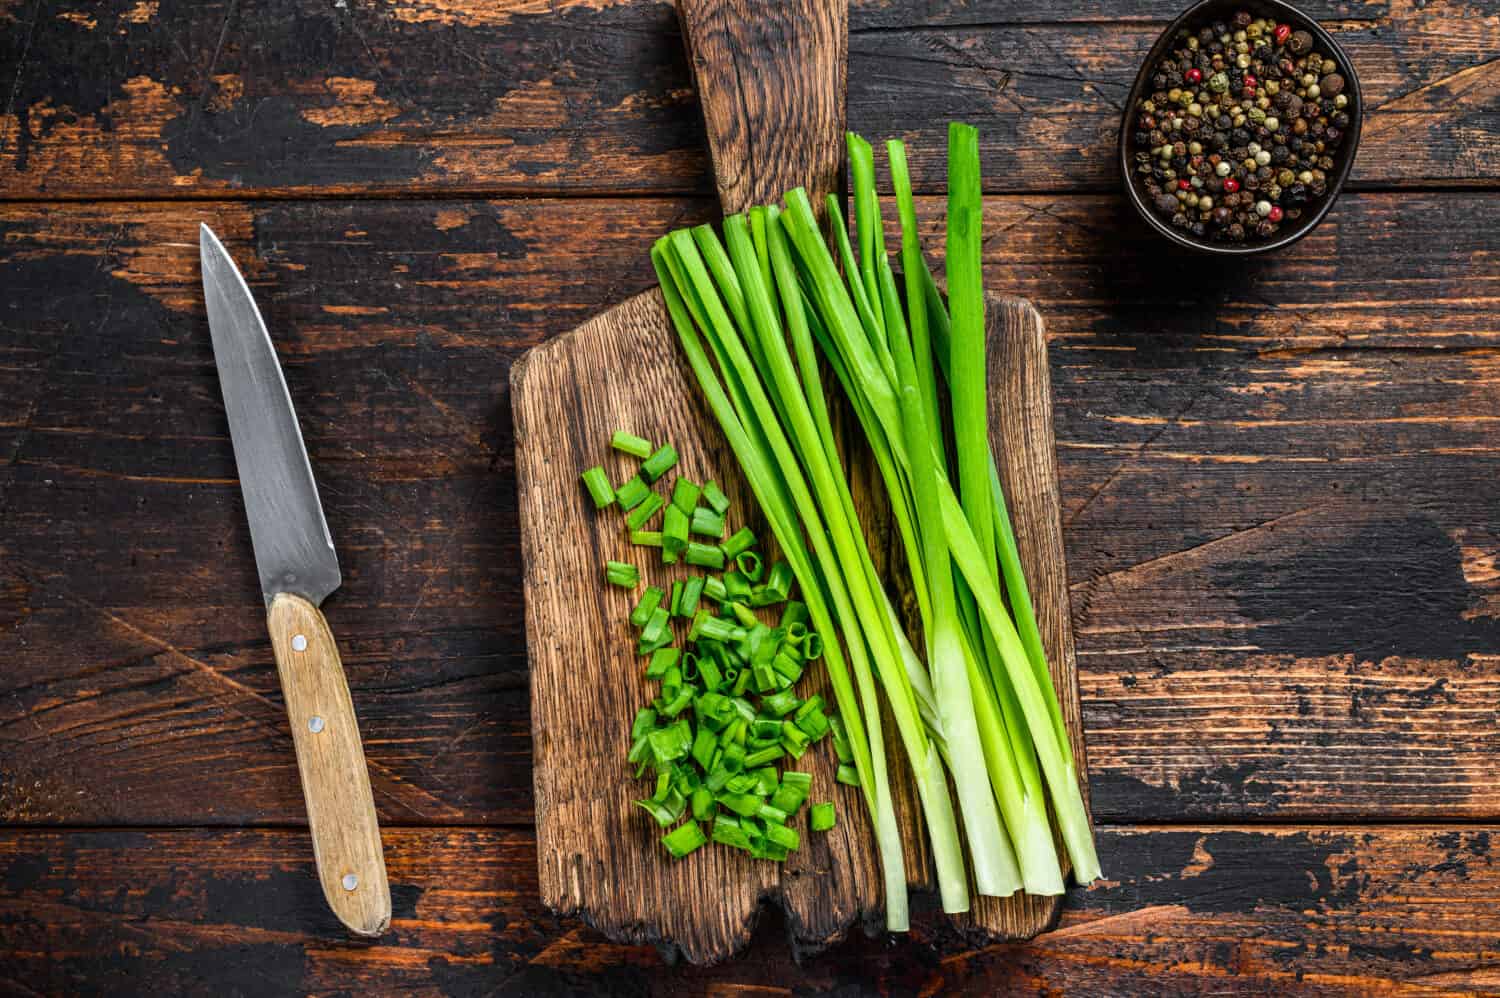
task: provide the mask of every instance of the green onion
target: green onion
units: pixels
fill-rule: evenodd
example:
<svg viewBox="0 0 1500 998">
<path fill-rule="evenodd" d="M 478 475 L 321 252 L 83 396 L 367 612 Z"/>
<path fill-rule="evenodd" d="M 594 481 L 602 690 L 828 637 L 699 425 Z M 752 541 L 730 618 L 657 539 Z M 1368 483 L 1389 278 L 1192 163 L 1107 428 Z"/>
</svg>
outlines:
<svg viewBox="0 0 1500 998">
<path fill-rule="evenodd" d="M 669 613 L 673 616 L 679 616 L 683 590 L 683 582 L 680 580 L 675 580 L 672 584 L 670 592 L 670 597 L 667 603 Z"/>
<path fill-rule="evenodd" d="M 643 529 L 648 521 L 662 508 L 665 503 L 661 496 L 651 491 L 644 500 L 628 513 L 626 520 L 627 527 L 632 531 Z"/>
<path fill-rule="evenodd" d="M 725 525 L 723 516 L 706 507 L 699 507 L 692 512 L 690 530 L 696 534 L 717 538 L 722 537 Z"/>
<path fill-rule="evenodd" d="M 725 561 L 724 550 L 717 545 L 709 545 L 694 541 L 687 545 L 684 560 L 690 565 L 715 569 L 723 568 Z"/>
<path fill-rule="evenodd" d="M 689 516 L 674 504 L 667 507 L 663 518 L 662 547 L 675 553 L 683 552 L 688 544 L 689 524 Z"/>
<path fill-rule="evenodd" d="M 669 669 L 678 666 L 680 655 L 680 649 L 666 647 L 654 651 L 648 662 L 645 674 L 647 679 L 659 679 L 666 675 Z"/>
<path fill-rule="evenodd" d="M 621 430 L 616 430 L 611 439 L 611 446 L 615 449 L 631 455 L 643 459 L 652 453 L 652 445 L 649 441 Z"/>
<path fill-rule="evenodd" d="M 710 599 L 721 602 L 727 599 L 727 589 L 725 583 L 720 577 L 710 575 L 705 577 L 704 594 Z"/>
<path fill-rule="evenodd" d="M 643 628 L 640 636 L 643 643 L 649 643 L 654 642 L 662 636 L 668 624 L 669 616 L 667 609 L 657 606 L 652 612 L 647 622 Z"/>
<path fill-rule="evenodd" d="M 703 845 L 707 840 L 699 825 L 695 821 L 690 821 L 664 836 L 661 841 L 671 855 L 677 858 L 681 858 L 693 852 Z"/>
<path fill-rule="evenodd" d="M 710 480 L 702 486 L 702 499 L 716 512 L 722 515 L 727 512 L 731 504 L 728 498 L 714 481 Z"/>
<path fill-rule="evenodd" d="M 835 806 L 833 802 L 825 802 L 812 805 L 809 812 L 810 828 L 816 832 L 825 832 L 834 828 L 836 824 L 836 817 Z"/>
<path fill-rule="evenodd" d="M 632 564 L 615 561 L 606 561 L 606 580 L 609 584 L 632 589 L 639 584 L 639 570 Z"/>
<path fill-rule="evenodd" d="M 744 551 L 735 556 L 735 563 L 740 573 L 752 583 L 760 580 L 763 569 L 762 561 L 759 555 L 753 551 Z"/>
<path fill-rule="evenodd" d="M 632 626 L 640 628 L 645 626 L 661 602 L 665 594 L 660 587 L 651 585 L 646 588 L 629 617 Z"/>
<path fill-rule="evenodd" d="M 581 477 L 584 485 L 589 493 L 596 509 L 602 509 L 612 504 L 615 498 L 615 493 L 602 467 L 596 466 L 584 472 Z"/>
<path fill-rule="evenodd" d="M 742 527 L 723 542 L 723 547 L 726 557 L 733 558 L 754 546 L 756 542 L 755 533 L 748 527 Z"/>
<path fill-rule="evenodd" d="M 675 480 L 671 500 L 672 504 L 677 507 L 685 513 L 690 515 L 697 506 L 701 491 L 698 485 L 683 477 L 679 477 Z"/>
<path fill-rule="evenodd" d="M 648 482 L 654 482 L 674 466 L 678 460 L 678 454 L 671 444 L 663 444 L 641 464 L 639 471 L 641 477 Z"/>
<path fill-rule="evenodd" d="M 649 485 L 638 477 L 633 477 L 616 488 L 616 498 L 622 509 L 628 511 L 633 509 L 646 499 L 652 493 Z"/>
<path fill-rule="evenodd" d="M 638 546 L 656 547 L 661 548 L 663 541 L 661 532 L 641 530 L 636 530 L 631 532 L 630 538 L 632 543 Z"/>
<path fill-rule="evenodd" d="M 768 824 L 766 831 L 766 838 L 771 841 L 789 850 L 796 850 L 800 845 L 800 837 L 796 831 L 782 824 Z"/>
<path fill-rule="evenodd" d="M 700 576 L 691 576 L 683 584 L 681 597 L 674 612 L 678 616 L 691 618 L 696 612 L 706 583 L 705 578 Z"/>
</svg>

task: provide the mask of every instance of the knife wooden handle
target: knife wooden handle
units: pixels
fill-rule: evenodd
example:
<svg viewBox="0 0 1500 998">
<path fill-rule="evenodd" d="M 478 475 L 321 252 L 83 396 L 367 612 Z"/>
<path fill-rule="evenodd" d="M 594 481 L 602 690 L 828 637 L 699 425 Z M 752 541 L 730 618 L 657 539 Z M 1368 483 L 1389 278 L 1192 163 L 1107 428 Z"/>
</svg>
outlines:
<svg viewBox="0 0 1500 998">
<path fill-rule="evenodd" d="M 675 0 L 702 109 L 719 197 L 724 214 L 738 213 L 753 205 L 778 202 L 787 189 L 806 186 L 814 208 L 821 215 L 824 195 L 840 189 L 845 149 L 848 0 Z"/>
<path fill-rule="evenodd" d="M 292 730 L 319 878 L 329 907 L 352 932 L 364 936 L 378 936 L 388 927 L 392 908 L 381 838 L 354 708 L 335 641 L 320 610 L 300 595 L 277 594 L 269 607 L 268 625 Z"/>
</svg>

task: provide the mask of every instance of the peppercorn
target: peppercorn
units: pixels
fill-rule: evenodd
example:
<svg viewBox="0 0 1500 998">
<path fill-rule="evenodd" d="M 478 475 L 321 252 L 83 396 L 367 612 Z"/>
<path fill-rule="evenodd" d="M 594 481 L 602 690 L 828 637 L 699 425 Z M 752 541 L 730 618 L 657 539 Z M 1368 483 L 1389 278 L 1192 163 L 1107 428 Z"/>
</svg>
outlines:
<svg viewBox="0 0 1500 998">
<path fill-rule="evenodd" d="M 1198 27 L 1175 36 L 1171 50 L 1150 69 L 1153 92 L 1133 108 L 1134 169 L 1148 210 L 1185 232 L 1216 241 L 1248 241 L 1276 234 L 1303 215 L 1303 206 L 1327 191 L 1327 172 L 1351 124 L 1345 78 L 1336 62 L 1319 51 L 1311 34 L 1240 10 L 1227 20 Z"/>
</svg>

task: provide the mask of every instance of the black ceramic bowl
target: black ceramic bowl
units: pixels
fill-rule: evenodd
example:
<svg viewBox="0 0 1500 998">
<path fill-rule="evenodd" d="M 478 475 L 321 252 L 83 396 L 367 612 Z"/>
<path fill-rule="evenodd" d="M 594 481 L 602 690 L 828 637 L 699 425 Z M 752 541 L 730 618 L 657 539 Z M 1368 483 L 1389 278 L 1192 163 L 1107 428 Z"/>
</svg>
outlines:
<svg viewBox="0 0 1500 998">
<path fill-rule="evenodd" d="M 1212 255 L 1241 256 L 1262 253 L 1281 248 L 1303 237 L 1323 219 L 1341 191 L 1352 167 L 1360 138 L 1363 105 L 1361 89 L 1354 66 L 1336 40 L 1313 19 L 1282 0 L 1202 0 L 1185 11 L 1166 28 L 1150 50 L 1134 82 L 1125 105 L 1118 143 L 1118 157 L 1128 198 L 1142 219 L 1159 233 L 1181 246 Z M 1272 240 L 1253 243 L 1223 243 L 1197 238 L 1168 224 L 1149 206 L 1148 196 L 1133 169 L 1131 139 L 1138 101 L 1150 93 L 1150 80 L 1154 67 L 1169 51 L 1175 36 L 1186 27 L 1195 29 L 1217 20 L 1228 21 L 1240 10 L 1309 32 L 1315 38 L 1317 50 L 1329 53 L 1345 78 L 1346 109 L 1351 121 L 1329 174 L 1326 192 L 1294 226 L 1286 228 Z"/>
</svg>

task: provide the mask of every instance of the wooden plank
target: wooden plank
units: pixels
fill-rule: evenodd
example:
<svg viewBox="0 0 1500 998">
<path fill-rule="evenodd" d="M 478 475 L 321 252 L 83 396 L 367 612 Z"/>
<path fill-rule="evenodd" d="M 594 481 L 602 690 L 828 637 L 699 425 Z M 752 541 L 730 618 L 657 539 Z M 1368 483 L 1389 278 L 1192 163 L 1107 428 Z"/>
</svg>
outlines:
<svg viewBox="0 0 1500 998">
<path fill-rule="evenodd" d="M 301 822 L 303 812 L 200 304 L 195 229 L 207 219 L 245 266 L 282 356 L 347 574 L 334 610 L 384 822 L 529 821 L 531 756 L 507 376 L 516 355 L 652 283 L 645 248 L 660 231 L 711 215 L 707 199 L 601 201 L 41 205 L 0 207 L 0 662 L 0 821 L 75 824 Z M 1496 428 L 1500 410 L 1493 247 L 1500 205 L 1484 195 L 1349 195 L 1314 236 L 1278 256 L 1228 271 L 1169 251 L 1109 197 L 1001 197 L 988 200 L 987 284 L 1037 302 L 1051 334 L 1061 488 L 1096 814 L 1104 820 L 1379 817 L 1486 819 L 1500 815 L 1500 783 L 1493 770 L 1500 584 Z M 921 206 L 933 233 L 940 202 Z"/>
<path fill-rule="evenodd" d="M 883 908 L 879 859 L 860 795 L 833 781 L 837 760 L 826 746 L 805 755 L 795 767 L 813 774 L 814 799 L 836 799 L 842 819 L 832 835 L 810 837 L 799 818 L 804 847 L 785 865 L 763 863 L 725 848 L 706 848 L 678 862 L 667 862 L 658 841 L 662 830 L 632 802 L 648 791 L 624 759 L 630 720 L 650 700 L 624 623 L 636 594 L 600 586 L 602 560 L 642 561 L 620 532 L 618 516 L 596 516 L 577 482 L 578 469 L 603 462 L 613 482 L 628 476 L 633 462 L 608 452 L 608 437 L 619 428 L 677 447 L 680 472 L 692 481 L 718 480 L 732 497 L 752 495 L 681 354 L 661 298 L 647 293 L 528 353 L 512 370 L 528 642 L 530 649 L 534 762 L 542 897 L 551 910 L 582 917 L 614 940 L 656 943 L 679 951 L 692 964 L 716 963 L 745 948 L 756 908 L 768 899 L 785 907 L 795 947 L 820 950 L 858 921 L 877 920 Z M 1058 691 L 1078 759 L 1084 758 L 1059 511 L 1046 340 L 1040 317 L 1024 300 L 991 300 L 989 335 L 994 395 L 992 434 Z M 1028 937 L 1052 924 L 1059 911 L 1055 898 L 1021 897 L 978 901 L 963 925 L 989 938 Z M 919 838 L 917 801 L 903 779 L 896 778 L 897 811 Z M 642 566 L 643 582 L 666 589 L 684 573 L 648 560 Z M 884 738 L 891 760 L 905 758 L 892 725 Z M 915 864 L 914 886 L 932 888 L 931 868 Z M 802 688 L 834 702 L 827 684 Z M 881 501 L 879 492 L 856 497 L 862 505 Z M 740 526 L 743 511 L 732 513 L 731 531 Z"/>
<path fill-rule="evenodd" d="M 0 117 L 0 198 L 332 195 L 389 192 L 509 194 L 708 191 L 704 135 L 671 5 L 660 0 L 573 0 L 540 6 L 523 0 L 401 0 L 376 6 L 315 0 L 213 0 L 199 4 L 122 3 L 105 9 L 81 0 L 45 5 L 14 0 L 0 5 L 0 78 L 9 92 Z M 908 136 L 919 189 L 942 191 L 945 122 L 958 117 L 979 125 L 991 192 L 1114 187 L 1113 146 L 1123 100 L 1136 68 L 1175 4 L 1090 0 L 1059 22 L 1056 7 L 1039 0 L 1001 6 L 866 0 L 851 9 L 848 121 L 873 137 Z M 1500 26 L 1486 0 L 1328 0 L 1311 8 L 1327 17 L 1359 70 L 1369 110 L 1354 178 L 1356 185 L 1493 183 L 1496 179 Z"/>
<path fill-rule="evenodd" d="M 147 989 L 161 993 L 403 993 L 416 995 L 721 994 L 743 991 L 769 995 L 993 993 L 998 990 L 1094 996 L 1144 993 L 1258 995 L 1424 995 L 1493 993 L 1500 985 L 1494 954 L 1500 950 L 1499 877 L 1492 848 L 1495 827 L 1388 826 L 1101 828 L 1100 855 L 1109 879 L 1070 895 L 1062 927 L 1027 943 L 972 947 L 941 928 L 929 901 L 908 940 L 853 938 L 815 959 L 793 963 L 777 916 L 768 912 L 745 958 L 712 969 L 671 966 L 649 948 L 611 945 L 577 922 L 548 915 L 537 897 L 535 842 L 522 829 L 387 829 L 395 911 L 391 931 L 376 943 L 348 941 L 318 895 L 305 834 L 291 830 L 0 831 L 0 987 L 12 993 L 104 994 Z"/>
</svg>

